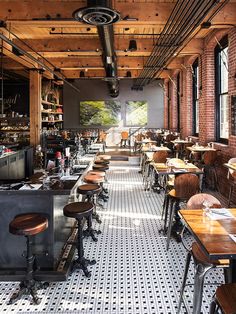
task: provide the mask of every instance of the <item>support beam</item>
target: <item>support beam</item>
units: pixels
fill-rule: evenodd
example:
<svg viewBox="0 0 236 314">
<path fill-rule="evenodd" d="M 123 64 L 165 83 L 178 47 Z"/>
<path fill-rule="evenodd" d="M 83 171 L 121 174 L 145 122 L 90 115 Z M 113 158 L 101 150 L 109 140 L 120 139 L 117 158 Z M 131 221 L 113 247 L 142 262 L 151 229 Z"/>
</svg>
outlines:
<svg viewBox="0 0 236 314">
<path fill-rule="evenodd" d="M 30 72 L 30 144 L 36 148 L 36 146 L 40 144 L 40 140 L 41 126 L 42 125 L 41 120 L 41 75 L 38 71 L 32 70 Z"/>
</svg>

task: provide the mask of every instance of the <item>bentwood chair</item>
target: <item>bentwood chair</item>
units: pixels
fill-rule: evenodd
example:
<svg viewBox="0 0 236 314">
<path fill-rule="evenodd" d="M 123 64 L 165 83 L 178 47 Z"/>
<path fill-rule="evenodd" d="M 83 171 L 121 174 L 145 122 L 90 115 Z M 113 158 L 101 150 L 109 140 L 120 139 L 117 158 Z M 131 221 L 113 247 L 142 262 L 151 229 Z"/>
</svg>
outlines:
<svg viewBox="0 0 236 314">
<path fill-rule="evenodd" d="M 183 300 L 183 296 L 186 285 L 187 286 L 186 282 L 191 259 L 193 257 L 194 267 L 194 271 L 195 275 L 194 282 L 196 288 L 197 286 L 197 293 L 194 293 L 194 298 L 193 303 L 196 310 L 196 314 L 200 313 L 201 308 L 203 291 L 204 283 L 204 279 L 206 274 L 210 269 L 217 268 L 229 268 L 229 260 L 209 260 L 208 258 L 197 243 L 193 242 L 190 248 L 186 246 L 183 238 L 184 230 L 183 228 L 181 235 L 182 243 L 187 251 L 187 255 L 184 273 L 183 280 L 181 288 L 179 301 L 177 313 L 180 313 L 181 308 L 181 304 Z M 204 207 L 204 202 L 208 202 L 209 206 L 212 208 L 222 208 L 220 201 L 212 195 L 204 193 L 200 193 L 195 195 L 191 197 L 187 203 L 186 209 L 200 209 Z M 225 272 L 225 276 L 227 275 Z"/>
<path fill-rule="evenodd" d="M 230 207 L 231 200 L 233 191 L 235 186 L 236 186 L 236 171 L 229 169 L 227 178 L 228 178 L 230 185 L 229 195 L 228 200 L 228 207 Z M 233 164 L 235 163 L 236 165 L 236 158 L 231 158 L 228 162 L 229 164 Z"/>
<path fill-rule="evenodd" d="M 217 157 L 217 151 L 207 151 L 203 153 L 202 159 L 204 172 L 203 177 L 203 188 L 206 186 L 213 188 L 214 190 L 218 189 L 218 181 L 215 164 Z"/>
<path fill-rule="evenodd" d="M 185 174 L 180 174 L 175 177 L 174 184 L 174 189 L 171 190 L 167 195 L 166 205 L 165 220 L 165 224 L 167 220 L 167 214 L 169 217 L 167 233 L 167 251 L 169 248 L 169 246 L 174 219 L 175 215 L 177 220 L 177 212 L 179 208 L 179 203 L 182 202 L 187 202 L 190 198 L 192 196 L 199 192 L 199 178 L 196 174 L 188 173 L 183 173 Z M 170 207 L 169 205 L 170 202 Z"/>
<path fill-rule="evenodd" d="M 210 311 L 209 313 L 212 314 L 222 313 L 227 314 L 235 314 L 236 312 L 236 283 L 232 283 L 230 284 L 224 284 L 217 288 L 215 296 L 211 304 Z"/>
<path fill-rule="evenodd" d="M 166 163 L 168 155 L 168 151 L 164 150 L 160 150 L 153 153 L 152 162 L 157 163 Z M 153 171 L 150 168 L 150 161 L 146 161 L 145 169 L 144 174 L 145 172 L 144 179 L 145 185 L 145 189 L 150 189 L 150 186 L 152 179 L 151 179 Z M 156 188 L 159 193 L 160 189 L 161 187 L 162 189 L 161 183 L 160 185 L 158 174 L 155 173 L 154 176 L 154 183 L 153 187 Z"/>
</svg>

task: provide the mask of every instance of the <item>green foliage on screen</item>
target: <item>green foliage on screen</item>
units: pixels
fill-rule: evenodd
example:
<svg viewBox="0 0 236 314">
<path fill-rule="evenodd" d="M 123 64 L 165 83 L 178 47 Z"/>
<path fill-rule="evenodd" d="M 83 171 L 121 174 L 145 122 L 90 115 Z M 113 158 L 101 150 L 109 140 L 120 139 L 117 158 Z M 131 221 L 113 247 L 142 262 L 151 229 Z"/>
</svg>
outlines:
<svg viewBox="0 0 236 314">
<path fill-rule="evenodd" d="M 84 126 L 89 126 L 93 125 L 98 126 L 114 126 L 118 125 L 121 118 L 121 107 L 120 102 L 109 100 L 111 101 L 84 101 L 80 102 L 80 124 Z"/>
<path fill-rule="evenodd" d="M 129 126 L 141 126 L 147 124 L 147 117 L 148 103 L 145 101 L 127 101 L 126 104 L 126 125 Z"/>
</svg>

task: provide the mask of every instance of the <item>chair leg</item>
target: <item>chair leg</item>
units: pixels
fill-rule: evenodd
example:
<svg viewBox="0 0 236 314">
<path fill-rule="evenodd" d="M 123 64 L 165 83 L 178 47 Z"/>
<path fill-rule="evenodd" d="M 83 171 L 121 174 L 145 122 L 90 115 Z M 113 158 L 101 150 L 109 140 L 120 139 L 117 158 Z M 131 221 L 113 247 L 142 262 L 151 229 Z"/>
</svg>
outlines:
<svg viewBox="0 0 236 314">
<path fill-rule="evenodd" d="M 228 199 L 228 208 L 230 208 L 231 199 L 233 190 L 233 185 L 231 185 L 230 188 Z"/>
<path fill-rule="evenodd" d="M 182 284 L 181 288 L 179 301 L 178 306 L 177 314 L 179 314 L 181 309 L 181 304 L 183 299 L 183 295 L 186 284 L 187 276 L 188 272 L 191 259 L 191 252 L 189 251 L 187 255 L 185 268 L 184 273 L 183 281 Z"/>
<path fill-rule="evenodd" d="M 204 278 L 207 271 L 213 267 L 211 266 L 204 266 L 204 265 L 200 263 L 198 264 L 197 264 L 195 268 L 194 285 L 193 307 L 193 313 L 196 314 L 200 314 L 201 312 L 201 307 L 203 294 L 203 290 Z"/>
<path fill-rule="evenodd" d="M 171 202 L 170 211 L 169 220 L 167 234 L 167 244 L 166 248 L 168 251 L 170 242 L 172 228 L 174 216 L 175 213 L 174 208 L 174 202 L 172 199 Z"/>
<path fill-rule="evenodd" d="M 210 305 L 210 307 L 209 314 L 216 314 L 218 312 L 218 308 L 216 299 L 214 297 Z"/>
</svg>

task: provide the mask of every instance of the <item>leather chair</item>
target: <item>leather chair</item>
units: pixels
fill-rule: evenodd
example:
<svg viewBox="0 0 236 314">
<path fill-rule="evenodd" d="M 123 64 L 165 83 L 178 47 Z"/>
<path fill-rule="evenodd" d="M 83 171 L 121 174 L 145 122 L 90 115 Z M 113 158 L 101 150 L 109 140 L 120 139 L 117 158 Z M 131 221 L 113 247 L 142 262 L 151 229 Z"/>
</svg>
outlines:
<svg viewBox="0 0 236 314">
<path fill-rule="evenodd" d="M 169 211 L 169 217 L 167 233 L 167 249 L 168 251 L 169 247 L 171 235 L 173 224 L 175 214 L 176 216 L 176 220 L 178 220 L 177 212 L 179 208 L 179 203 L 184 201 L 187 202 L 190 198 L 192 196 L 199 192 L 199 178 L 197 175 L 190 173 L 183 173 L 185 174 L 180 174 L 175 177 L 174 184 L 174 189 L 173 189 L 167 194 L 166 207 L 166 215 L 165 222 Z M 170 207 L 169 205 L 170 202 Z"/>
<path fill-rule="evenodd" d="M 215 296 L 211 304 L 210 310 L 209 314 L 214 314 L 219 313 L 219 309 L 220 309 L 220 313 L 229 314 L 235 314 L 236 312 L 236 283 L 233 283 L 229 284 L 224 284 L 217 288 Z"/>
</svg>

